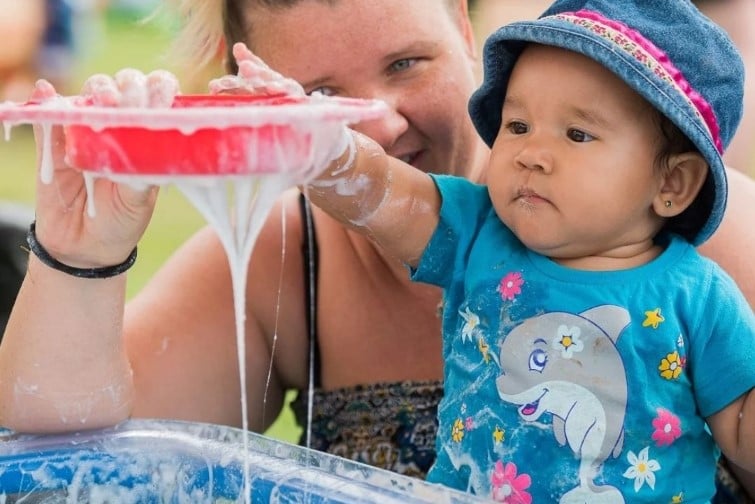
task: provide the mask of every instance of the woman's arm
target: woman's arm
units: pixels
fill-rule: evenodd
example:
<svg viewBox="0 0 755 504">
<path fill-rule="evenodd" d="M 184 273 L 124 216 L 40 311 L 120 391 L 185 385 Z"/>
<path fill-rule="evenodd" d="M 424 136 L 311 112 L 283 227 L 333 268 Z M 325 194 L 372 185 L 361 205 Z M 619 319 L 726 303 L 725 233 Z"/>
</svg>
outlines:
<svg viewBox="0 0 755 504">
<path fill-rule="evenodd" d="M 732 277 L 745 296 L 751 307 L 755 310 L 755 268 L 753 267 L 752 252 L 755 248 L 755 180 L 740 172 L 733 169 L 727 169 L 729 192 L 726 212 L 721 225 L 712 238 L 700 247 L 700 252 L 719 263 Z M 755 496 L 755 471 L 750 472 L 733 462 L 728 465 L 749 495 Z"/>
<path fill-rule="evenodd" d="M 83 279 L 64 273 L 42 263 L 34 254 L 30 254 L 28 269 L 7 326 L 0 350 L 0 425 L 22 431 L 47 431 L 80 429 L 112 424 L 128 416 L 133 400 L 131 374 L 120 337 L 123 320 L 126 274 L 104 279 Z M 94 203 L 98 218 L 92 218 L 87 214 L 88 194 L 82 174 L 65 163 L 63 128 L 53 127 L 48 140 L 37 128 L 38 158 L 42 158 L 44 142 L 48 141 L 54 175 L 50 183 L 38 182 L 36 193 L 36 233 L 38 241 L 57 260 L 76 268 L 98 268 L 122 263 L 136 246 L 151 217 L 157 194 L 155 189 L 137 190 L 98 178 L 94 185 Z M 55 91 L 48 83 L 41 81 L 32 98 L 38 100 L 54 99 Z"/>
<path fill-rule="evenodd" d="M 751 389 L 725 408 L 707 419 L 713 435 L 721 449 L 728 459 L 740 469 L 749 481 L 753 475 L 747 473 L 755 473 L 755 420 L 755 392 Z"/>
<path fill-rule="evenodd" d="M 755 248 L 755 180 L 740 172 L 732 169 L 727 169 L 729 191 L 726 211 L 721 225 L 712 237 L 699 248 L 700 252 L 714 260 L 733 278 L 751 306 L 755 309 L 755 267 L 753 267 L 753 252 Z"/>
</svg>

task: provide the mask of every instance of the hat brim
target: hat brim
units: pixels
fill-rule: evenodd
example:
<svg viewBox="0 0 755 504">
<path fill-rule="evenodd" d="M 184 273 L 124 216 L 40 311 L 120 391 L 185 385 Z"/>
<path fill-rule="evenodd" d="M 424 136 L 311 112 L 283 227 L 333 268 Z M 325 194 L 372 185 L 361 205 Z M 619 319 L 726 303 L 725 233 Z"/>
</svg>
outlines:
<svg viewBox="0 0 755 504">
<path fill-rule="evenodd" d="M 593 59 L 614 73 L 658 110 L 667 117 L 694 143 L 709 165 L 709 173 L 699 196 L 711 206 L 708 217 L 691 241 L 695 245 L 702 243 L 712 235 L 722 220 L 726 204 L 727 184 L 724 163 L 708 131 L 700 121 L 691 105 L 669 84 L 659 78 L 647 67 L 628 54 L 618 49 L 611 43 L 572 23 L 553 18 L 519 22 L 502 27 L 492 34 L 486 41 L 483 54 L 485 71 L 483 83 L 470 99 L 469 110 L 473 122 L 478 132 L 487 145 L 492 147 L 500 129 L 502 109 L 505 93 L 513 66 L 527 43 L 534 43 L 558 47 L 582 54 Z"/>
</svg>

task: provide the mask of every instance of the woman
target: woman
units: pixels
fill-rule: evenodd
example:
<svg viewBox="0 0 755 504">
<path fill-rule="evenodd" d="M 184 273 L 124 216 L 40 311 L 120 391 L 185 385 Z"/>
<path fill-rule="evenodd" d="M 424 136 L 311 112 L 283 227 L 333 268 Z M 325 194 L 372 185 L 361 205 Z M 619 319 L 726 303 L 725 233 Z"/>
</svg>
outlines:
<svg viewBox="0 0 755 504">
<path fill-rule="evenodd" d="M 435 407 L 441 393 L 440 291 L 408 281 L 404 266 L 313 208 L 317 269 L 302 274 L 312 255 L 306 236 L 313 236 L 302 213 L 299 194 L 291 191 L 280 200 L 267 221 L 251 258 L 247 294 L 247 373 L 251 429 L 264 430 L 279 414 L 286 389 L 306 390 L 309 383 L 309 321 L 314 325 L 318 351 L 312 446 L 408 474 L 423 475 L 434 457 Z M 0 423 L 23 431 L 54 431 L 108 425 L 131 416 L 175 418 L 240 425 L 239 388 L 230 282 L 226 257 L 212 230 L 203 230 L 183 247 L 123 311 L 125 275 L 105 280 L 79 280 L 48 268 L 31 255 L 29 269 L 0 349 Z M 465 104 L 475 85 L 475 48 L 465 0 L 229 1 L 224 31 L 219 24 L 219 2 L 184 1 L 184 5 L 195 13 L 194 45 L 183 46 L 202 61 L 216 52 L 219 33 L 226 32 L 226 46 L 241 40 L 275 69 L 301 82 L 307 91 L 385 100 L 391 111 L 382 119 L 358 125 L 360 131 L 374 138 L 390 153 L 425 171 L 448 170 L 478 181 L 487 152 L 470 124 Z M 37 188 L 37 237 L 57 260 L 79 267 L 119 264 L 129 255 L 147 225 L 155 196 L 100 181 L 97 219 L 87 219 L 80 175 L 65 166 L 58 144 L 56 185 Z M 746 206 L 755 193 L 752 183 L 735 183 L 732 175 L 731 214 L 706 251 L 721 262 L 755 301 L 755 282 L 745 256 L 755 245 Z M 316 291 L 315 310 L 308 312 L 310 287 Z M 281 212 L 286 214 L 285 242 L 281 231 Z M 266 382 L 272 354 L 271 383 Z"/>
<path fill-rule="evenodd" d="M 339 402 L 382 401 L 381 419 L 364 406 L 365 417 L 355 413 L 349 426 L 338 420 L 344 444 L 336 437 L 331 451 L 411 474 L 424 474 L 433 458 L 435 406 L 441 394 L 439 290 L 409 283 L 402 265 L 318 211 L 313 209 L 318 251 L 316 278 L 310 287 L 305 274 L 307 233 L 298 193 L 290 192 L 273 209 L 251 259 L 247 295 L 247 370 L 250 428 L 261 432 L 278 416 L 287 389 L 307 390 L 309 374 L 308 292 L 316 287 L 316 334 L 319 351 L 318 399 L 314 414 Z M 240 426 L 239 389 L 233 311 L 227 259 L 212 230 L 207 229 L 188 242 L 123 311 L 125 275 L 109 279 L 84 281 L 47 268 L 33 256 L 0 352 L 0 423 L 24 431 L 53 431 L 111 424 L 129 416 L 179 418 Z M 306 90 L 384 100 L 391 108 L 386 117 L 359 126 L 390 152 L 427 171 L 446 165 L 458 168 L 457 174 L 478 180 L 485 151 L 466 115 L 466 100 L 474 88 L 475 47 L 465 2 L 428 0 L 377 2 L 361 0 L 354 2 L 301 1 L 289 8 L 244 5 L 227 30 L 245 41 L 263 57 L 304 84 Z M 133 248 L 147 224 L 155 197 L 98 181 L 97 219 L 84 218 L 80 176 L 64 166 L 58 145 L 55 184 L 37 188 L 37 237 L 56 259 L 78 267 L 121 263 Z M 12 383 L 35 383 L 40 394 L 17 396 Z M 86 399 L 88 410 L 73 422 L 70 408 Z M 286 212 L 285 242 L 281 228 L 281 212 Z M 273 345 L 273 369 L 269 385 L 267 379 Z M 62 201 L 75 212 L 61 212 Z M 402 431 L 395 423 L 398 417 L 406 425 Z M 319 436 L 312 445 L 325 448 Z M 104 202 L 113 190 L 119 196 Z"/>
</svg>

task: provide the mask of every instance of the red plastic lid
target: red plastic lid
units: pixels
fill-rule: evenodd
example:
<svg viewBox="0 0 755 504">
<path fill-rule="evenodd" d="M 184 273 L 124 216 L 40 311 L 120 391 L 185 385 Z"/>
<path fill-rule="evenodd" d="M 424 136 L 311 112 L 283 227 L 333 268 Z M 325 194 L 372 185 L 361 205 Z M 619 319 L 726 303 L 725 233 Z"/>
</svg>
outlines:
<svg viewBox="0 0 755 504">
<path fill-rule="evenodd" d="M 103 173 L 146 175 L 224 175 L 291 171 L 310 157 L 315 136 L 328 134 L 329 128 L 379 117 L 385 110 L 383 102 L 331 97 L 295 97 L 287 95 L 178 95 L 171 108 L 109 108 L 80 103 L 80 97 L 54 99 L 39 103 L 15 104 L 0 104 L 0 119 L 14 124 L 24 122 L 58 124 L 66 126 L 67 162 L 80 169 Z"/>
</svg>

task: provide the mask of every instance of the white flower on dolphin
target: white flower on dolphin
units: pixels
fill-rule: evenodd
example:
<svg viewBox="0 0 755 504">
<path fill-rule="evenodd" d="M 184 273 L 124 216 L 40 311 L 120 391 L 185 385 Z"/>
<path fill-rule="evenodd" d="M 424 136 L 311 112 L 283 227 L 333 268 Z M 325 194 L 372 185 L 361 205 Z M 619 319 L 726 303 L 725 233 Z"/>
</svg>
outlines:
<svg viewBox="0 0 755 504">
<path fill-rule="evenodd" d="M 572 358 L 575 352 L 580 352 L 584 349 L 584 344 L 581 340 L 581 332 L 579 327 L 573 327 L 569 328 L 564 325 L 559 325 L 556 336 L 552 343 L 552 347 L 557 350 L 560 350 L 564 358 L 568 359 Z"/>
</svg>

